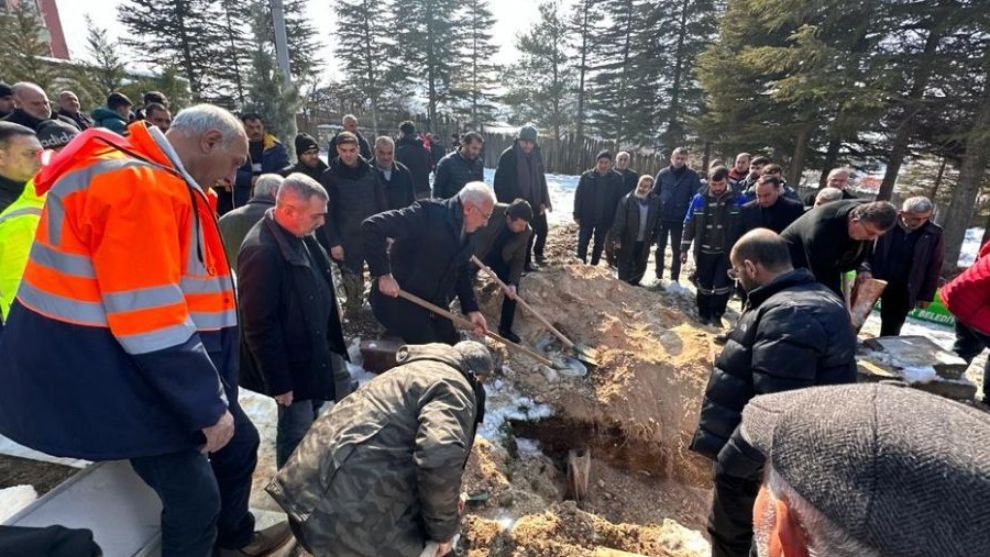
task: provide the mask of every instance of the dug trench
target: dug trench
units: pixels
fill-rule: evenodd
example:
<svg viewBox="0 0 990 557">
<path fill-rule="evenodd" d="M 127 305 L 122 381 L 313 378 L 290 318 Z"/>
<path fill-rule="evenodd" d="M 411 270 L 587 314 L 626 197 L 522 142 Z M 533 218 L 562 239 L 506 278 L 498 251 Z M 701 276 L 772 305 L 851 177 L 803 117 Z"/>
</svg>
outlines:
<svg viewBox="0 0 990 557">
<path fill-rule="evenodd" d="M 493 425 L 475 445 L 465 473 L 464 488 L 471 496 L 459 554 L 474 557 L 605 557 L 609 555 L 698 556 L 711 554 L 703 533 L 711 496 L 711 463 L 688 449 L 716 349 L 712 341 L 714 330 L 697 325 L 690 316 L 692 299 L 622 283 L 607 268 L 578 265 L 561 255 L 538 273 L 526 275 L 520 285 L 520 294 L 576 343 L 596 348 L 598 364 L 581 377 L 546 368 L 524 356 L 498 351 L 504 359 L 500 374 L 488 386 Z M 543 345 L 546 332 L 540 323 L 519 307 L 515 329 L 527 346 Z M 502 298 L 495 285 L 482 282 L 479 297 L 488 321 L 497 320 Z M 587 472 L 586 493 L 575 493 L 575 464 Z"/>
</svg>

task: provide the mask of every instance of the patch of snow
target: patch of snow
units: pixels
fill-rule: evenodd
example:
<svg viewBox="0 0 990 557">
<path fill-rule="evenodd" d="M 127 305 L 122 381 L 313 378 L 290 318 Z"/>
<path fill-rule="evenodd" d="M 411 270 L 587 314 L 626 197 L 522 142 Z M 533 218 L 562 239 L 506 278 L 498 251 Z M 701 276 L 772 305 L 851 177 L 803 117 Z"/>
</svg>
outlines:
<svg viewBox="0 0 990 557">
<path fill-rule="evenodd" d="M 37 493 L 32 485 L 19 485 L 16 486 L 0 489 L 0 524 L 2 524 L 8 519 L 35 501 L 38 497 Z"/>
<path fill-rule="evenodd" d="M 503 510 L 496 518 L 496 521 L 502 529 L 510 531 L 514 528 L 516 521 L 517 520 Z"/>
<path fill-rule="evenodd" d="M 694 294 L 691 289 L 682 285 L 678 282 L 674 281 L 669 281 L 667 285 L 664 288 L 665 291 L 671 294 L 683 297 L 693 298 Z"/>
<path fill-rule="evenodd" d="M 985 232 L 983 227 L 974 227 L 966 230 L 963 244 L 958 261 L 959 267 L 970 267 L 975 261 L 976 257 L 979 252 L 981 241 Z"/>
<path fill-rule="evenodd" d="M 485 418 L 477 433 L 487 440 L 494 443 L 501 443 L 505 433 L 505 425 L 511 420 L 520 420 L 535 421 L 552 416 L 552 408 L 548 405 L 539 403 L 530 398 L 523 395 L 510 383 L 501 379 L 497 379 L 484 385 L 487 397 Z"/>
<path fill-rule="evenodd" d="M 905 367 L 900 369 L 903 379 L 907 382 L 912 384 L 917 383 L 926 383 L 937 380 L 938 376 L 934 368 L 930 366 L 926 366 L 922 367 Z"/>
<path fill-rule="evenodd" d="M 528 457 L 533 456 L 538 456 L 543 454 L 538 441 L 536 440 L 520 437 L 516 437 L 516 443 L 519 455 Z"/>
<path fill-rule="evenodd" d="M 0 454 L 38 461 L 64 465 L 81 469 L 87 467 L 91 462 L 79 459 L 52 456 L 35 450 L 20 444 L 4 436 L 0 435 Z"/>
</svg>

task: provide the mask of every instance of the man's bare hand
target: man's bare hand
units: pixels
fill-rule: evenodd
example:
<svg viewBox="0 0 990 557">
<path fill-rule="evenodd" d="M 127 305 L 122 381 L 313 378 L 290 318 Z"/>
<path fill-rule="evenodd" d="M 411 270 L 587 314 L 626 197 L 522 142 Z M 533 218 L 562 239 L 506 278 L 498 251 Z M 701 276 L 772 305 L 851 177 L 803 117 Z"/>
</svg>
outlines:
<svg viewBox="0 0 990 557">
<path fill-rule="evenodd" d="M 395 298 L 398 297 L 400 288 L 398 284 L 392 275 L 388 274 L 382 276 L 377 279 L 378 283 L 378 287 L 381 293 L 386 296 Z"/>
<path fill-rule="evenodd" d="M 340 245 L 331 247 L 331 251 L 330 254 L 333 259 L 337 261 L 343 261 L 345 257 L 344 248 Z"/>
<path fill-rule="evenodd" d="M 449 554 L 453 549 L 453 541 L 452 539 L 445 542 L 439 543 L 435 557 L 443 557 Z"/>
<path fill-rule="evenodd" d="M 506 285 L 504 291 L 507 297 L 511 300 L 515 301 L 517 298 L 517 287 L 514 285 Z"/>
<path fill-rule="evenodd" d="M 234 421 L 230 411 L 226 411 L 214 425 L 208 427 L 201 430 L 208 442 L 201 448 L 202 452 L 207 454 L 216 452 L 223 448 L 230 440 L 234 432 Z"/>
<path fill-rule="evenodd" d="M 287 407 L 293 403 L 293 391 L 289 391 L 278 395 L 274 396 L 274 399 L 279 405 Z"/>
<path fill-rule="evenodd" d="M 472 332 L 476 337 L 480 337 L 484 336 L 487 330 L 487 323 L 482 313 L 475 311 L 467 314 L 468 319 L 474 326 Z"/>
</svg>

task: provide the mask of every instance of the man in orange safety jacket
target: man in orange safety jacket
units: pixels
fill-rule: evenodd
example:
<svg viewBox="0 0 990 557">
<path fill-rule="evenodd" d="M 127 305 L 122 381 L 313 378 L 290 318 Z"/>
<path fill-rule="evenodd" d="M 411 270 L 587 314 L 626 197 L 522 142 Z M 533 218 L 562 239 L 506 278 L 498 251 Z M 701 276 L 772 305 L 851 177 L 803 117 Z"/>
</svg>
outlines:
<svg viewBox="0 0 990 557">
<path fill-rule="evenodd" d="M 216 219 L 203 188 L 229 177 L 247 160 L 247 139 L 239 121 L 227 111 L 205 104 L 180 111 L 166 135 L 140 121 L 130 125 L 127 138 L 99 129 L 86 130 L 55 156 L 34 181 L 38 194 L 48 193 L 24 275 L 0 342 L 0 432 L 18 442 L 53 455 L 94 460 L 129 459 L 134 470 L 162 498 L 162 556 L 259 555 L 286 540 L 290 533 L 284 525 L 256 533 L 248 504 L 259 439 L 256 430 L 237 403 L 237 321 L 235 293 Z"/>
</svg>

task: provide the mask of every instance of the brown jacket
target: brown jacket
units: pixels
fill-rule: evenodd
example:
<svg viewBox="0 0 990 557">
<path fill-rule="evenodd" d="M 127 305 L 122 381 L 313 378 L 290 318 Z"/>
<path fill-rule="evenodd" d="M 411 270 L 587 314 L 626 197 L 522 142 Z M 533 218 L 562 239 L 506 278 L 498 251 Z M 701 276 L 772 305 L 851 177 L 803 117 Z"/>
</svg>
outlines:
<svg viewBox="0 0 990 557">
<path fill-rule="evenodd" d="M 488 224 L 477 232 L 475 255 L 483 262 L 489 256 L 495 242 L 498 237 L 507 226 L 506 215 L 508 204 L 502 203 L 497 203 L 494 208 Z M 532 229 L 528 224 L 526 230 L 511 237 L 502 250 L 502 259 L 509 264 L 510 270 L 508 283 L 518 285 L 524 269 L 529 238 L 532 233 Z"/>
<path fill-rule="evenodd" d="M 474 440 L 476 414 L 482 410 L 470 381 L 465 376 L 459 353 L 445 344 L 404 346 L 398 354 L 400 366 L 380 375 L 334 406 L 318 419 L 267 490 L 297 525 L 301 543 L 313 554 L 340 557 L 418 557 L 428 541 L 446 541 L 454 535 L 460 522 L 457 509 L 463 468 Z"/>
</svg>

